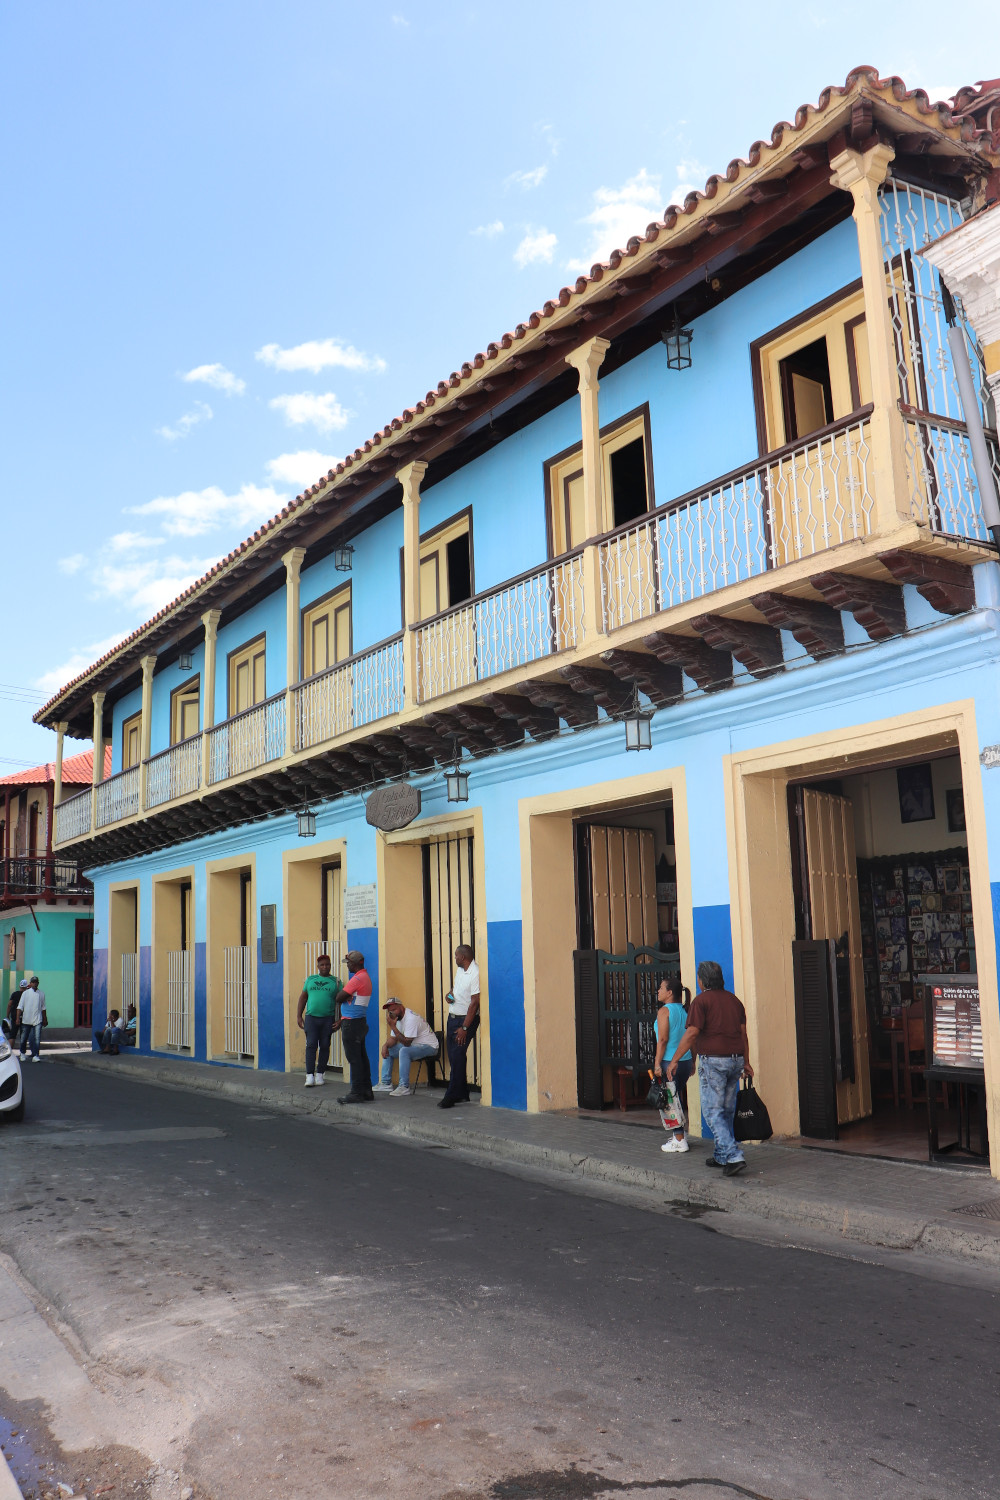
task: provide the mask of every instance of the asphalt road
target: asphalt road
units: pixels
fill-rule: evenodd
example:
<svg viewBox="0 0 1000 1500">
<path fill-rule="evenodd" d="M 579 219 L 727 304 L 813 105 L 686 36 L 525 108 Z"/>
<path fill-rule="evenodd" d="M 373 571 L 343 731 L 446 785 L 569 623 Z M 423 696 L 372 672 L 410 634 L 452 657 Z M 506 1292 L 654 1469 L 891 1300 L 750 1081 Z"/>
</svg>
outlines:
<svg viewBox="0 0 1000 1500">
<path fill-rule="evenodd" d="M 172 1423 L 174 1467 L 201 1497 L 381 1497 L 398 1492 L 417 1500 L 573 1500 L 617 1494 L 857 1500 L 965 1500 L 997 1494 L 998 1287 L 987 1276 L 931 1273 L 737 1239 L 702 1222 L 569 1190 L 537 1176 L 487 1168 L 446 1149 L 417 1147 L 183 1092 L 162 1090 L 53 1064 L 29 1071 L 29 1119 L 0 1129 L 4 1182 L 0 1245 L 77 1335 L 90 1361 L 138 1394 L 123 1441 L 142 1448 L 144 1422 Z"/>
</svg>

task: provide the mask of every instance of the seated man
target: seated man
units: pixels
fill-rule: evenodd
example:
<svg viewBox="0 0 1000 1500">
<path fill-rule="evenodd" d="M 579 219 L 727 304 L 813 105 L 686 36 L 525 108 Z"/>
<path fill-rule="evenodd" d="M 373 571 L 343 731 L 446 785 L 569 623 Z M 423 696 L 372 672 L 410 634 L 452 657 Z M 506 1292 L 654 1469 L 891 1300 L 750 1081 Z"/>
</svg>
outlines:
<svg viewBox="0 0 1000 1500">
<path fill-rule="evenodd" d="M 426 1020 L 413 1011 L 404 1007 L 398 999 L 390 997 L 384 1006 L 389 1027 L 389 1036 L 381 1050 L 382 1061 L 380 1081 L 374 1087 L 374 1092 L 387 1092 L 392 1097 L 404 1097 L 411 1095 L 410 1078 L 411 1061 L 436 1056 L 438 1052 L 438 1040 Z M 392 1088 L 392 1074 L 393 1060 L 399 1058 L 399 1081 L 396 1089 Z"/>
<path fill-rule="evenodd" d="M 128 1010 L 125 1026 L 120 1038 L 120 1045 L 135 1046 L 137 1035 L 137 1014 L 135 1004 L 130 1004 Z"/>
<path fill-rule="evenodd" d="M 94 1036 L 102 1053 L 117 1055 L 123 1042 L 123 1037 L 125 1024 L 118 1010 L 113 1008 L 109 1013 L 106 1025 L 102 1031 L 95 1030 Z"/>
</svg>

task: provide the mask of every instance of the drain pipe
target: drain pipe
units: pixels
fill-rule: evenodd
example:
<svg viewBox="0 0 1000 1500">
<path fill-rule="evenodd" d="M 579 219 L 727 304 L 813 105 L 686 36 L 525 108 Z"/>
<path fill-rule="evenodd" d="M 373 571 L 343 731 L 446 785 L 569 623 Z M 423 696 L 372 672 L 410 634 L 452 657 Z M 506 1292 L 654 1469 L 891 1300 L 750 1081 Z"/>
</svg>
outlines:
<svg viewBox="0 0 1000 1500">
<path fill-rule="evenodd" d="M 1000 553 L 1000 506 L 994 481 L 989 452 L 986 442 L 978 396 L 974 385 L 963 332 L 957 323 L 954 301 L 942 277 L 941 282 L 944 309 L 948 327 L 947 337 L 952 356 L 970 443 L 973 465 L 980 494 L 980 502 L 984 520 L 998 553 Z"/>
</svg>

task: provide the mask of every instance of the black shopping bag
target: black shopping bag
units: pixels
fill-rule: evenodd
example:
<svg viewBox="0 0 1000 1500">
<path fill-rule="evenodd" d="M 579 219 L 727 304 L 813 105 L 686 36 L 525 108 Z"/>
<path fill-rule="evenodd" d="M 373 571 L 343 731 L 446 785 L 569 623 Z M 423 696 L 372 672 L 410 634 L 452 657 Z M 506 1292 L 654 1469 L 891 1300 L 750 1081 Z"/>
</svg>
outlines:
<svg viewBox="0 0 1000 1500">
<path fill-rule="evenodd" d="M 769 1139 L 773 1133 L 767 1108 L 750 1080 L 744 1079 L 738 1095 L 734 1120 L 733 1133 L 737 1141 L 755 1141 Z"/>
</svg>

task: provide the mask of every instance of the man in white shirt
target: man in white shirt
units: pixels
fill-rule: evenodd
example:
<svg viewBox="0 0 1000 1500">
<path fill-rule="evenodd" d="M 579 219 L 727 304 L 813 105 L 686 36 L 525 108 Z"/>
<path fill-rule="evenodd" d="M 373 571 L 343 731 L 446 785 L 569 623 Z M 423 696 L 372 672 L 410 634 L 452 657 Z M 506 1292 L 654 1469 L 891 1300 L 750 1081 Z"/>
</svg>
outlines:
<svg viewBox="0 0 1000 1500">
<path fill-rule="evenodd" d="M 393 996 L 383 1006 L 389 1025 L 389 1036 L 381 1050 L 382 1061 L 380 1081 L 373 1087 L 373 1092 L 389 1093 L 391 1097 L 407 1097 L 413 1092 L 409 1084 L 411 1061 L 437 1056 L 439 1041 L 427 1021 L 415 1012 L 405 1007 Z M 399 1058 L 399 1082 L 396 1088 L 391 1087 L 393 1060 Z"/>
<path fill-rule="evenodd" d="M 26 1051 L 30 1046 L 33 1064 L 39 1062 L 40 1037 L 41 1027 L 47 1023 L 47 1016 L 45 1010 L 45 993 L 40 989 L 37 974 L 31 978 L 27 988 L 22 993 L 16 1019 L 20 1030 L 20 1060 L 25 1061 Z"/>
<path fill-rule="evenodd" d="M 450 1075 L 446 1092 L 438 1107 L 451 1108 L 457 1104 L 468 1101 L 470 1097 L 467 1081 L 467 1054 L 468 1048 L 479 1026 L 480 988 L 479 968 L 471 948 L 464 944 L 455 949 L 456 970 L 452 991 L 448 996 L 449 1010 L 447 1025 L 447 1045 Z"/>
</svg>

